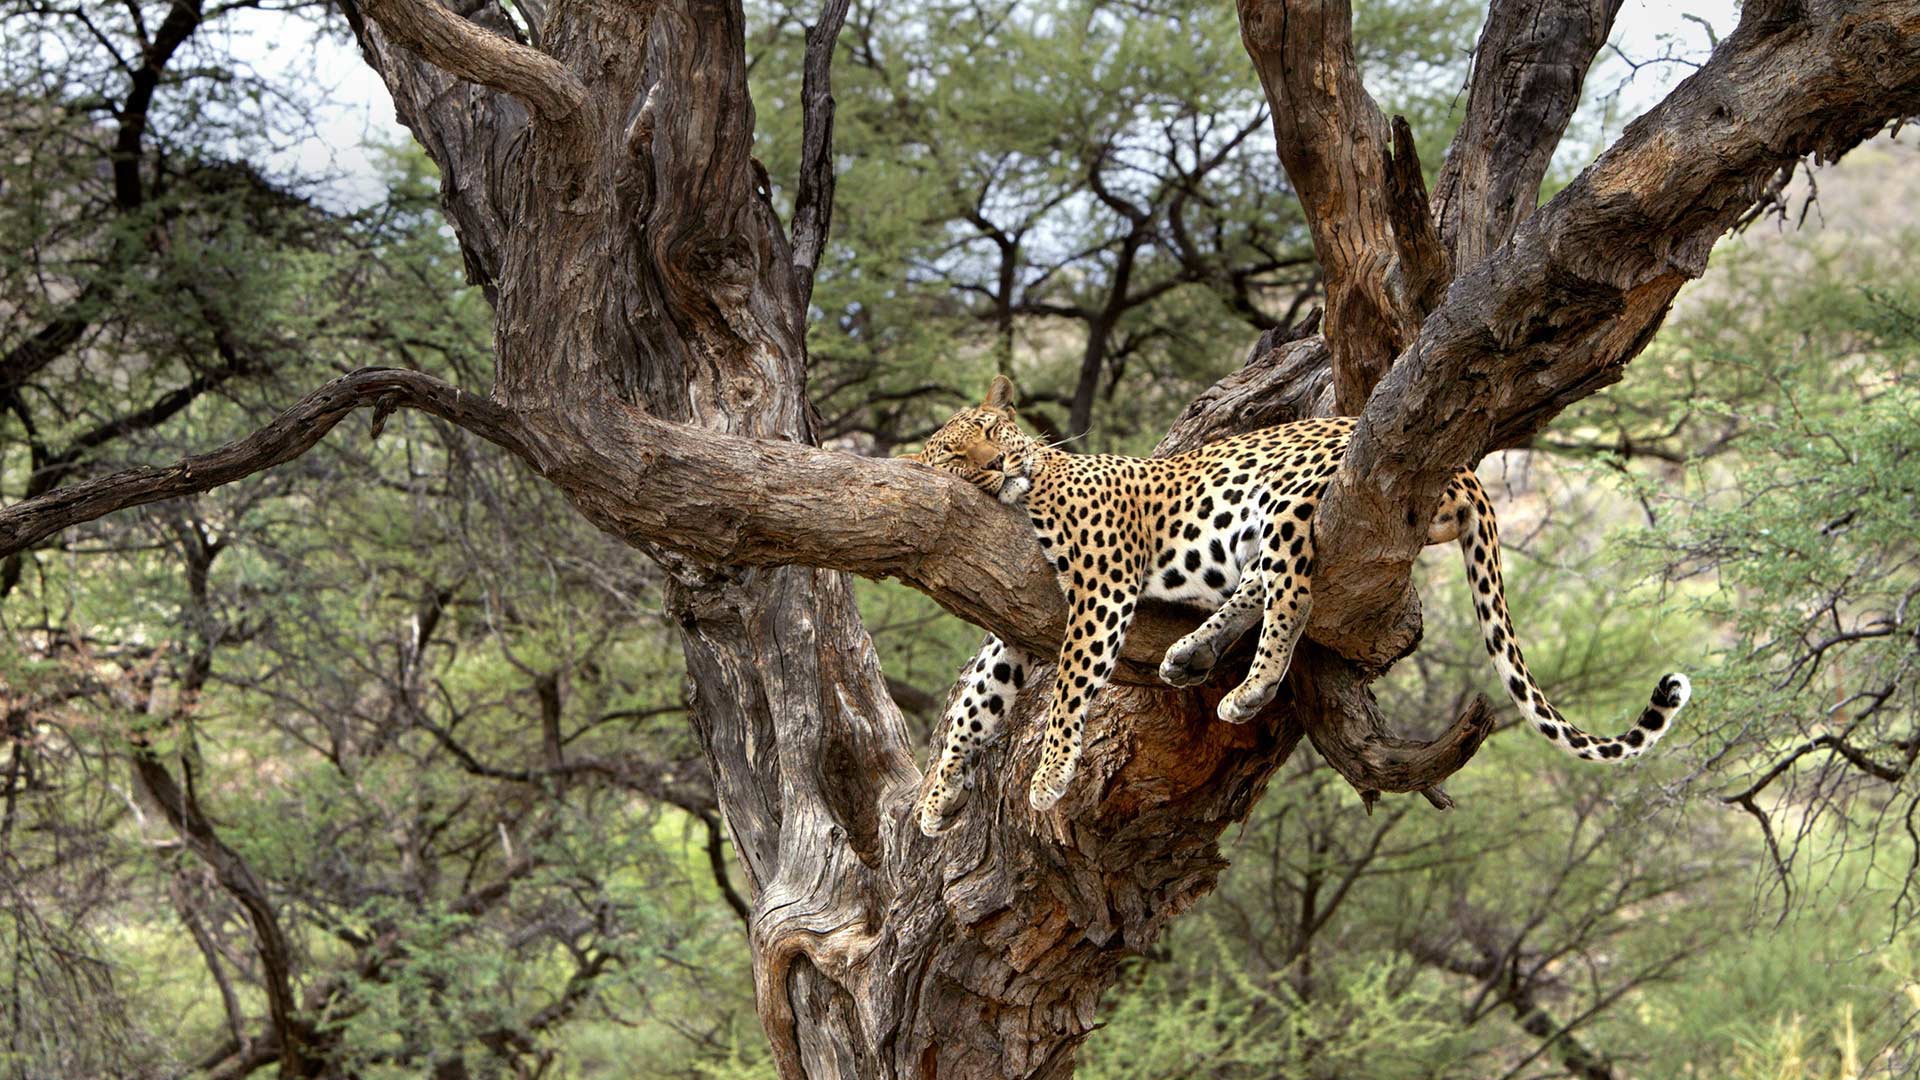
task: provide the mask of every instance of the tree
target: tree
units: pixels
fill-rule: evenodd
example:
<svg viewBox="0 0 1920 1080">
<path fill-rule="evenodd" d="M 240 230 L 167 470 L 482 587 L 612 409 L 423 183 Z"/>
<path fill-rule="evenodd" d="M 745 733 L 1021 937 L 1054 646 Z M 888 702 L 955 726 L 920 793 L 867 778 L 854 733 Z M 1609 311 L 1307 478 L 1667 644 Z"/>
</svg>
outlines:
<svg viewBox="0 0 1920 1080">
<path fill-rule="evenodd" d="M 1332 407 L 1363 417 L 1324 507 L 1315 619 L 1282 701 L 1246 729 L 1208 722 L 1214 691 L 1170 692 L 1151 683 L 1151 663 L 1183 625 L 1177 614 L 1145 619 L 1132 635 L 1121 680 L 1096 709 L 1080 779 L 1056 813 L 1036 817 L 1017 799 L 1037 746 L 1017 738 L 957 833 L 934 845 L 912 829 L 913 752 L 852 604 L 846 572 L 900 577 L 962 616 L 1048 655 L 1065 614 L 1027 530 L 993 502 L 911 466 L 815 449 L 805 386 L 805 316 L 833 205 L 831 60 L 847 4 L 829 0 L 808 36 L 806 115 L 790 231 L 782 228 L 753 145 L 742 14 L 732 3 L 450 9 L 424 0 L 377 0 L 345 8 L 360 42 L 444 176 L 443 199 L 473 276 L 495 305 L 495 387 L 483 396 L 415 371 L 361 370 L 318 389 L 255 435 L 175 465 L 80 482 L 0 510 L 0 554 L 112 510 L 210 488 L 300 455 L 356 407 L 421 409 L 499 443 L 551 481 L 587 519 L 661 561 L 692 687 L 690 715 L 750 884 L 758 1007 L 785 1075 L 1064 1075 L 1118 966 L 1214 882 L 1223 864 L 1214 843 L 1304 737 L 1369 803 L 1382 791 L 1416 791 L 1444 806 L 1440 782 L 1470 758 L 1489 722 L 1478 700 L 1431 744 L 1391 739 L 1367 681 L 1418 643 L 1419 619 L 1407 572 L 1450 469 L 1529 438 L 1559 410 L 1619 378 L 1713 245 L 1779 169 L 1809 153 L 1832 160 L 1920 105 L 1920 6 L 1909 2 L 1752 3 L 1712 59 L 1542 209 L 1532 197 L 1617 8 L 1609 3 L 1493 4 L 1482 31 L 1462 125 L 1428 198 L 1408 125 L 1389 122 L 1360 84 L 1345 4 L 1242 2 L 1241 31 L 1266 93 L 1282 163 L 1303 205 L 1326 292 L 1326 336 L 1266 335 L 1247 366 L 1196 399 L 1161 445 L 1169 452 L 1228 432 Z"/>
<path fill-rule="evenodd" d="M 657 571 L 568 512 L 554 490 L 455 427 L 404 420 L 376 447 L 335 443 L 268 477 L 69 531 L 7 558 L 0 579 L 0 708 L 6 743 L 0 774 L 0 1076 L 247 1074 L 291 1059 L 293 1071 L 539 1069 L 558 1031 L 625 994 L 697 985 L 686 975 L 714 955 L 730 960 L 739 933 L 715 798 L 684 722 L 667 630 L 632 610 L 658 591 Z M 0 162 L 6 378 L 0 422 L 0 485 L 25 498 L 143 461 L 168 459 L 261 425 L 296 391 L 376 358 L 470 381 L 490 364 L 484 299 L 459 287 L 460 252 L 440 234 L 431 167 L 418 151 L 392 153 L 387 198 L 340 210 L 302 177 L 275 174 L 246 132 L 298 130 L 308 114 L 213 44 L 244 6 L 204 10 L 167 4 L 105 8 L 4 6 L 8 144 L 32 149 Z M 689 994 L 703 1026 L 725 1031 L 752 1007 L 738 977 Z M 150 978 L 158 970 L 204 987 L 211 1023 L 177 1022 L 180 983 Z M 318 544 L 301 523 L 314 512 L 342 511 L 356 523 Z M 679 885 L 714 892 L 713 908 L 684 915 L 669 898 Z M 559 533 L 492 514 L 526 514 Z"/>
</svg>

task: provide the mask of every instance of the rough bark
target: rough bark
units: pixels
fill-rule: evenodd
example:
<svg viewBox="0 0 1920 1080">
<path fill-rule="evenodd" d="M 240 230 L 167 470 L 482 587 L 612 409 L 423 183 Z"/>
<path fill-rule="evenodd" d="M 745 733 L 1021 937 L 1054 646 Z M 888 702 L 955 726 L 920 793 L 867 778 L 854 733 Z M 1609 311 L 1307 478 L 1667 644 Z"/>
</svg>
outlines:
<svg viewBox="0 0 1920 1080">
<path fill-rule="evenodd" d="M 1279 156 L 1306 215 L 1324 280 L 1327 337 L 1335 353 L 1334 384 L 1338 413 L 1358 414 L 1374 386 L 1419 325 L 1391 294 L 1388 285 L 1394 255 L 1385 172 L 1391 137 L 1386 119 L 1360 80 L 1353 52 L 1351 7 L 1345 0 L 1240 0 L 1239 9 L 1243 40 L 1269 100 Z"/>
<path fill-rule="evenodd" d="M 1501 446 L 1521 445 L 1568 405 L 1616 381 L 1659 327 L 1680 285 L 1705 271 L 1707 254 L 1784 163 L 1809 154 L 1832 161 L 1895 119 L 1920 109 L 1920 3 L 1806 5 L 1798 19 L 1771 23 L 1751 12 L 1704 66 L 1628 129 L 1597 162 L 1524 223 L 1501 249 L 1460 272 L 1446 298 L 1370 399 L 1350 451 L 1320 512 L 1321 529 L 1338 539 L 1317 569 L 1313 637 L 1366 664 L 1381 665 L 1411 649 L 1417 638 L 1417 607 L 1406 573 L 1424 540 L 1424 525 L 1452 469 Z"/>
<path fill-rule="evenodd" d="M 1435 223 L 1443 243 L 1460 265 L 1472 265 L 1505 242 L 1519 222 L 1535 209 L 1541 180 L 1578 104 L 1586 73 L 1610 33 L 1622 0 L 1582 0 L 1545 4 L 1522 0 L 1493 0 L 1476 49 L 1463 120 L 1440 171 L 1433 198 Z"/>
<path fill-rule="evenodd" d="M 1354 448 L 1324 509 L 1313 637 L 1276 705 L 1243 728 L 1212 721 L 1218 690 L 1165 691 L 1134 670 L 1096 701 L 1080 776 L 1057 809 L 1037 816 L 1021 797 L 1038 751 L 1032 725 L 1015 721 L 1007 748 L 988 753 L 960 826 L 936 843 L 910 825 L 915 756 L 853 605 L 846 572 L 900 577 L 966 617 L 1046 655 L 1057 641 L 1063 605 L 1021 520 L 980 493 L 903 462 L 867 461 L 814 449 L 804 386 L 805 278 L 824 238 L 827 206 L 814 205 L 798 246 L 782 230 L 752 148 L 740 8 L 718 0 L 551 7 L 534 44 L 516 40 L 493 7 L 429 40 L 418 29 L 447 15 L 428 0 L 384 0 L 348 14 L 408 123 L 440 164 L 448 213 L 497 311 L 497 383 L 487 401 L 410 373 L 361 372 L 341 380 L 217 463 L 112 476 L 0 512 L 0 548 L 150 498 L 205 488 L 296 454 L 353 407 L 422 406 L 510 447 L 563 490 L 584 514 L 665 566 L 686 655 L 692 715 L 749 888 L 758 1002 L 783 1076 L 1066 1076 L 1118 964 L 1209 889 L 1225 863 L 1216 844 L 1304 736 L 1360 791 L 1419 790 L 1444 806 L 1437 783 L 1470 756 L 1490 722 L 1479 701 L 1429 745 L 1392 741 L 1365 687 L 1372 671 L 1412 647 L 1419 633 L 1406 575 L 1426 514 L 1448 470 L 1528 437 L 1559 409 L 1619 377 L 1715 239 L 1782 163 L 1812 151 L 1834 158 L 1891 118 L 1920 109 L 1920 0 L 1748 8 L 1748 18 L 1711 61 L 1554 202 L 1523 222 L 1529 172 L 1559 134 L 1552 118 L 1475 128 L 1495 184 L 1442 178 L 1435 209 L 1453 280 L 1440 300 L 1403 149 L 1354 75 L 1345 4 L 1243 2 L 1244 35 L 1274 102 L 1275 130 L 1329 276 L 1329 338 L 1266 339 L 1249 362 L 1183 413 L 1161 451 L 1313 412 L 1366 409 Z M 1132 636 L 1128 657 L 1150 663 L 1184 617 L 1152 612 Z M 1527 84 L 1479 72 L 1496 122 Z M 1479 70 L 1527 52 L 1490 26 Z M 485 86 L 460 82 L 403 45 L 409 43 Z M 1045 693 L 1042 676 L 1015 709 L 1024 720 Z"/>
</svg>

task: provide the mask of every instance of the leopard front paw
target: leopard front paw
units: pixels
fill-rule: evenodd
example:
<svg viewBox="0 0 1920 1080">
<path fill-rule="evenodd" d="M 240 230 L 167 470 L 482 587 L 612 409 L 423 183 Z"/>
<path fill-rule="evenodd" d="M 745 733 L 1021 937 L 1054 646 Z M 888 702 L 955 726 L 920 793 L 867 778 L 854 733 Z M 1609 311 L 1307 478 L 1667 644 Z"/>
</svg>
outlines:
<svg viewBox="0 0 1920 1080">
<path fill-rule="evenodd" d="M 1064 795 L 1071 778 L 1071 773 L 1064 769 L 1043 766 L 1034 776 L 1030 785 L 1029 804 L 1036 811 L 1046 811 L 1052 809 Z"/>
<path fill-rule="evenodd" d="M 1219 658 L 1209 642 L 1191 634 L 1178 641 L 1166 651 L 1159 669 L 1159 676 L 1163 682 L 1176 687 L 1188 687 L 1206 681 Z"/>
<path fill-rule="evenodd" d="M 1274 699 L 1277 689 L 1277 683 L 1265 685 L 1243 683 L 1223 698 L 1219 704 L 1217 714 L 1224 721 L 1235 724 L 1242 724 L 1253 718 L 1262 709 Z"/>
<path fill-rule="evenodd" d="M 917 818 L 920 830 L 925 836 L 936 838 L 952 827 L 958 821 L 958 811 L 964 806 L 966 799 L 966 785 L 950 781 L 943 777 L 930 788 L 918 807 Z"/>
</svg>

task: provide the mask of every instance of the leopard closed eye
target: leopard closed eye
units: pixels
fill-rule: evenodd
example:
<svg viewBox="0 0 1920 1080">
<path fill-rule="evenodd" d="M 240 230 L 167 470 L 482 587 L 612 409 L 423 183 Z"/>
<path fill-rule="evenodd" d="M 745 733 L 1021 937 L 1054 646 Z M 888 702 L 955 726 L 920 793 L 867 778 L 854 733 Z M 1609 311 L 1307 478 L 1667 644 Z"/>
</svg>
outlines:
<svg viewBox="0 0 1920 1080">
<path fill-rule="evenodd" d="M 1158 674 L 1174 687 L 1201 683 L 1232 643 L 1257 622 L 1261 629 L 1248 675 L 1217 707 L 1221 720 L 1244 723 L 1274 698 L 1311 611 L 1315 510 L 1348 445 L 1356 421 L 1349 416 L 1312 419 L 1238 435 L 1167 459 L 1076 454 L 1048 447 L 1019 429 L 1009 380 L 997 376 L 983 404 L 953 416 L 912 458 L 965 479 L 1001 500 L 1024 509 L 1068 603 L 1069 622 L 1057 660 L 1042 755 L 1028 793 L 1034 809 L 1048 810 L 1064 795 L 1077 767 L 1088 705 L 1110 677 L 1138 603 L 1143 596 L 1210 609 L 1206 622 L 1167 649 Z M 1676 672 L 1661 678 L 1635 725 L 1618 737 L 1593 736 L 1566 721 L 1533 681 L 1514 635 L 1503 591 L 1496 518 L 1475 473 L 1463 467 L 1455 473 L 1428 529 L 1429 544 L 1459 540 L 1483 640 L 1510 698 L 1539 732 L 1569 754 L 1588 760 L 1618 762 L 1641 755 L 1662 737 L 1691 693 L 1688 678 Z M 945 738 L 918 816 L 923 832 L 935 836 L 951 823 L 977 752 L 997 734 L 1036 659 L 991 636 L 963 672 L 944 719 Z"/>
</svg>

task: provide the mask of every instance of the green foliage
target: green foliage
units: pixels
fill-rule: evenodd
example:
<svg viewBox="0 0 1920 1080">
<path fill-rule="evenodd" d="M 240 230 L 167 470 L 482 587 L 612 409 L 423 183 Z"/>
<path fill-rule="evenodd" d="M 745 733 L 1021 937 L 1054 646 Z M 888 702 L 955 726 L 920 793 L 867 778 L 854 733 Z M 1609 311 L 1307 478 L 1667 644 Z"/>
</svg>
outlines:
<svg viewBox="0 0 1920 1080">
<path fill-rule="evenodd" d="M 1307 999 L 1281 979 L 1249 969 L 1239 956 L 1240 946 L 1218 920 L 1207 919 L 1175 933 L 1182 961 L 1142 965 L 1113 992 L 1105 1030 L 1087 1047 L 1079 1074 L 1094 1080 L 1174 1080 L 1201 1075 L 1224 1078 L 1304 1078 L 1337 1075 L 1376 1077 L 1385 1080 L 1433 1076 L 1462 1054 L 1469 1040 L 1445 1018 L 1439 984 L 1418 978 L 1403 961 L 1387 957 L 1344 964 Z"/>
<path fill-rule="evenodd" d="M 856 436 L 883 451 L 921 437 L 959 405 L 974 400 L 995 370 L 1018 377 L 1029 417 L 1063 435 L 1097 413 L 1090 448 L 1142 453 L 1157 438 L 1163 418 L 1238 362 L 1258 329 L 1304 315 L 1317 290 L 1306 228 L 1272 151 L 1263 100 L 1228 5 L 1182 1 L 1048 0 L 993 4 L 855 5 L 834 70 L 838 186 L 833 232 L 814 293 L 813 387 L 830 435 Z M 1477 9 L 1459 0 L 1408 0 L 1361 7 L 1362 63 L 1383 89 L 1385 107 L 1409 115 L 1434 167 L 1450 129 L 1447 106 L 1461 81 Z M 762 113 L 760 158 L 777 170 L 798 160 L 799 43 L 790 9 L 765 10 L 754 77 Z"/>
<path fill-rule="evenodd" d="M 1920 274 L 1910 231 L 1898 230 L 1852 245 L 1832 233 L 1803 236 L 1769 250 L 1736 248 L 1716 265 L 1717 283 L 1651 350 L 1647 359 L 1689 391 L 1660 402 L 1645 388 L 1597 411 L 1623 427 L 1667 431 L 1669 441 L 1701 448 L 1683 474 L 1637 474 L 1630 488 L 1661 520 L 1661 527 L 1627 534 L 1645 562 L 1676 583 L 1690 610 L 1725 634 L 1698 722 L 1709 726 L 1714 761 L 1742 808 L 1780 823 L 1766 838 L 1782 902 L 1832 883 L 1827 863 L 1861 843 L 1891 865 L 1909 867 L 1916 851 L 1907 837 L 1872 838 L 1914 804 L 1907 771 L 1917 706 L 1914 598 L 1920 594 L 1913 511 L 1920 486 L 1920 400 L 1913 382 L 1920 362 Z M 1891 900 L 1897 920 L 1910 919 L 1915 899 L 1903 891 Z M 1821 815 L 1859 827 L 1830 833 L 1806 823 Z"/>
</svg>

